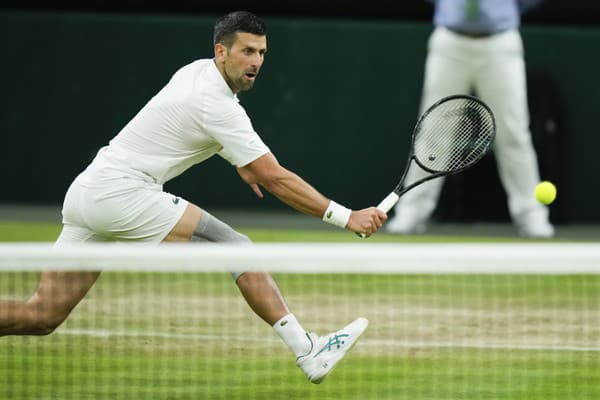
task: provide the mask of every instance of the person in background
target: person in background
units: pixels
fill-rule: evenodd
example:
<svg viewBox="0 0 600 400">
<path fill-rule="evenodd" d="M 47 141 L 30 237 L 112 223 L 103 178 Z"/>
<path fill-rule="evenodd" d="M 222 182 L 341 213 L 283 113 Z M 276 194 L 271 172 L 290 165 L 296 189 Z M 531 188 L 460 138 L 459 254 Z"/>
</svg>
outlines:
<svg viewBox="0 0 600 400">
<path fill-rule="evenodd" d="M 421 105 L 421 113 L 442 97 L 455 94 L 474 94 L 489 105 L 496 117 L 497 131 L 494 148 L 500 179 L 507 195 L 509 213 L 519 235 L 530 238 L 551 238 L 554 234 L 554 228 L 550 222 L 548 209 L 536 201 L 533 195 L 534 189 L 540 180 L 537 158 L 529 128 L 529 113 L 527 101 L 526 74 L 522 39 L 519 31 L 521 14 L 537 5 L 541 0 L 428 0 L 434 4 L 434 29 L 429 39 Z M 438 178 L 421 185 L 402 196 L 386 226 L 387 232 L 402 234 L 423 233 L 438 201 L 444 179 Z M 414 167 L 409 173 L 407 183 L 418 179 L 423 172 Z"/>
</svg>

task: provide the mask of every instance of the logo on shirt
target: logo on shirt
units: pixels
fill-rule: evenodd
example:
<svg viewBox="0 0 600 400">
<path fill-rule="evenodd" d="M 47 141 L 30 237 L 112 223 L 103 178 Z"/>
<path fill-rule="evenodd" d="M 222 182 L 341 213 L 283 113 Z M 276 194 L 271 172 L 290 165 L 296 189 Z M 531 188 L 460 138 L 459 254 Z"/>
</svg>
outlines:
<svg viewBox="0 0 600 400">
<path fill-rule="evenodd" d="M 179 203 L 180 199 L 179 197 L 174 197 L 172 200 L 173 204 L 175 204 L 175 205 Z"/>
</svg>

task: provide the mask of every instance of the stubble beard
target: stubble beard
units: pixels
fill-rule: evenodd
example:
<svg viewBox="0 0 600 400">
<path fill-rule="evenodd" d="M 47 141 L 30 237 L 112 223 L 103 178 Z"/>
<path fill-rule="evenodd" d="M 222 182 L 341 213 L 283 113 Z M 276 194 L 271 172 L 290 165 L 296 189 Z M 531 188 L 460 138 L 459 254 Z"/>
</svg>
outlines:
<svg viewBox="0 0 600 400">
<path fill-rule="evenodd" d="M 254 85 L 254 81 L 246 80 L 243 75 L 236 78 L 233 77 L 227 73 L 227 68 L 225 68 L 225 73 L 232 90 L 236 93 L 243 91 L 247 91 L 251 89 Z"/>
<path fill-rule="evenodd" d="M 240 92 L 243 91 L 248 91 L 253 88 L 254 82 L 254 81 L 245 80 L 244 77 L 244 75 L 236 80 L 237 86 Z"/>
</svg>

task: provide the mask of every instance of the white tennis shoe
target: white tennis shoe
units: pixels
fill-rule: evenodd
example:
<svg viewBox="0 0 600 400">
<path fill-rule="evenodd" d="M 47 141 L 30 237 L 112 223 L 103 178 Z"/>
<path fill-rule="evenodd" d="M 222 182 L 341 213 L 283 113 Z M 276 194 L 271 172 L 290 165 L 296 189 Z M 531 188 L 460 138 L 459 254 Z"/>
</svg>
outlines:
<svg viewBox="0 0 600 400">
<path fill-rule="evenodd" d="M 309 353 L 297 358 L 296 363 L 303 371 L 311 382 L 317 384 L 322 382 L 338 363 L 353 346 L 368 326 L 368 320 L 364 318 L 358 318 L 345 327 L 338 331 L 320 337 L 316 334 L 312 332 L 305 333 L 311 342 L 312 347 Z"/>
</svg>

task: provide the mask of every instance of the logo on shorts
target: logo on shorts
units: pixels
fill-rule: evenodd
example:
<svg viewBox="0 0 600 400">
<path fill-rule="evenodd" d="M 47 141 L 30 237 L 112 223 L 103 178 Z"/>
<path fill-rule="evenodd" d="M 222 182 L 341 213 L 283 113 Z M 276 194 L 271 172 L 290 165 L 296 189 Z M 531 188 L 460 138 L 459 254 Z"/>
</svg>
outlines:
<svg viewBox="0 0 600 400">
<path fill-rule="evenodd" d="M 175 205 L 179 203 L 180 199 L 179 197 L 176 197 L 172 199 L 173 203 L 174 205 L 175 203 Z"/>
</svg>

